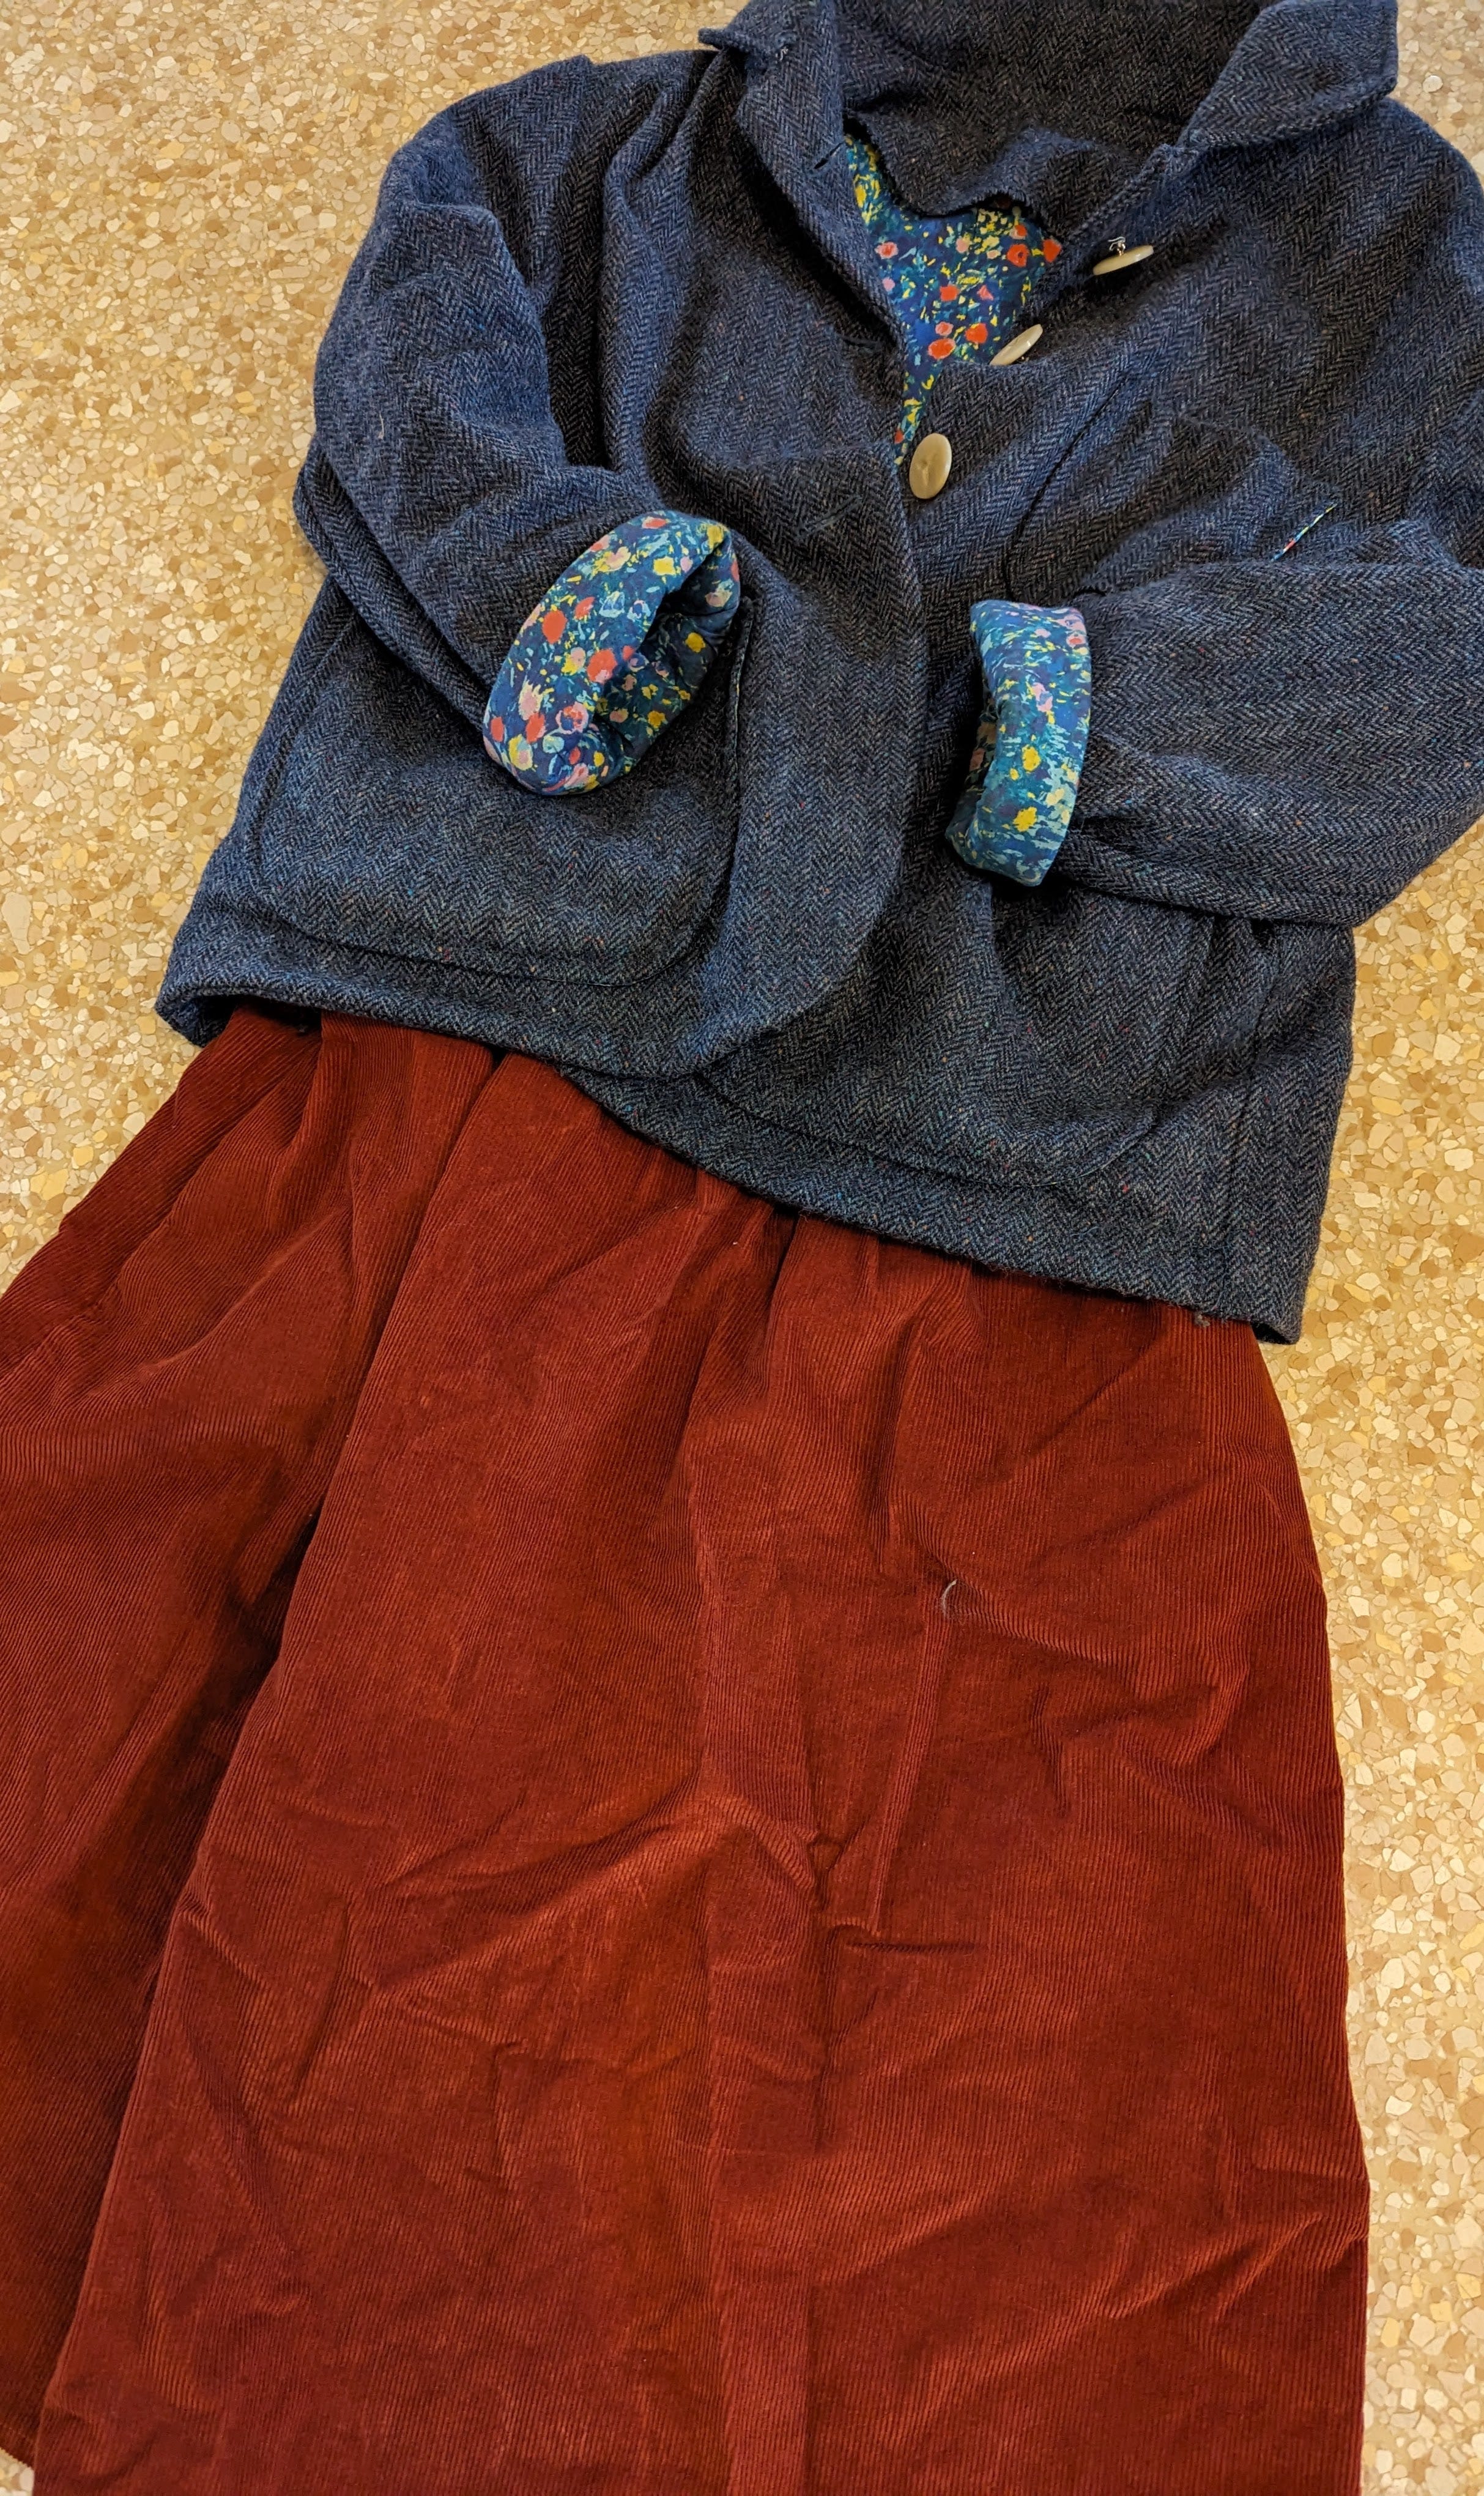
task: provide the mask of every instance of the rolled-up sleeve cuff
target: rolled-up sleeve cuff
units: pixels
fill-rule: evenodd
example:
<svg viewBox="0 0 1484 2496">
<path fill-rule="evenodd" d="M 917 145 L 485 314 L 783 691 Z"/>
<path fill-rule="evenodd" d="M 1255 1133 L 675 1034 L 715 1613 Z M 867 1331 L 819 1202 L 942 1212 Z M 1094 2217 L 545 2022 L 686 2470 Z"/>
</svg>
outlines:
<svg viewBox="0 0 1484 2496">
<path fill-rule="evenodd" d="M 558 579 L 526 619 L 501 665 L 485 708 L 481 734 L 488 755 L 523 785 L 547 795 L 580 794 L 629 770 L 688 702 L 712 664 L 740 601 L 739 571 L 729 533 L 718 523 L 664 510 L 622 522 L 594 543 Z"/>
<path fill-rule="evenodd" d="M 1053 862 L 1070 822 L 1087 740 L 1091 706 L 1091 670 L 1086 626 L 1079 609 L 1043 608 L 987 599 L 969 610 L 982 671 L 985 706 L 964 788 L 945 836 L 968 863 L 1034 886 L 1040 882 Z"/>
</svg>

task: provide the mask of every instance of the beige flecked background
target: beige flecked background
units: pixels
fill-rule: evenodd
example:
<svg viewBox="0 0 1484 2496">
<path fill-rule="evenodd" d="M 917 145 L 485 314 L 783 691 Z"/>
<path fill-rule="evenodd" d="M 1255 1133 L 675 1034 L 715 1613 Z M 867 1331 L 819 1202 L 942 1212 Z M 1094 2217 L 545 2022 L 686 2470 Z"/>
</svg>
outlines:
<svg viewBox="0 0 1484 2496">
<path fill-rule="evenodd" d="M 171 1088 L 190 1052 L 150 1011 L 166 950 L 206 854 L 228 826 L 238 779 L 318 577 L 289 512 L 292 482 L 309 431 L 311 356 L 392 146 L 450 98 L 562 53 L 628 54 L 692 42 L 697 19 L 671 0 L 500 12 L 357 0 L 245 7 L 226 0 L 69 0 L 0 17 L 0 1281 L 15 1270 Z M 1484 2491 L 1484 1443 L 1479 1428 L 1484 1304 L 1484 828 L 1363 932 L 1356 1061 L 1305 1339 L 1271 1361 L 1297 1441 L 1331 1588 L 1340 1730 L 1349 1776 L 1354 2067 L 1375 2180 L 1375 2294 L 1366 2490 Z M 1484 0 L 1407 1 L 1401 92 L 1484 168 Z M 0 2458 L 0 2489 L 29 2483 Z"/>
</svg>

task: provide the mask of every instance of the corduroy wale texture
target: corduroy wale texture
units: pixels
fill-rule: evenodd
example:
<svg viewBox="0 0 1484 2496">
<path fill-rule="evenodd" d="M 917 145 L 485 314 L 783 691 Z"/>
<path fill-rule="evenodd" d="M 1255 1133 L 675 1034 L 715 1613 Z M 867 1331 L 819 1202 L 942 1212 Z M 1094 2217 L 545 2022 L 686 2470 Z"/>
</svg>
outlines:
<svg viewBox="0 0 1484 2496">
<path fill-rule="evenodd" d="M 633 1137 L 547 1066 L 332 1014 L 303 1029 L 243 1007 L 0 1302 L 0 1711 L 8 1751 L 0 1854 L 0 2442 L 35 2459 L 37 2496 L 1357 2496 L 1365 2306 L 1366 2183 L 1345 2065 L 1340 1783 L 1318 1568 L 1283 1417 L 1250 1330 L 955 1262 L 772 1206 Z"/>
<path fill-rule="evenodd" d="M 513 1046 L 552 1061 L 638 1132 L 761 1195 L 956 1255 L 1246 1320 L 1270 1338 L 1298 1334 L 1348 1057 L 1354 929 L 1484 812 L 1484 194 L 1465 159 L 1394 100 L 1394 0 L 1274 0 L 1267 6 L 755 0 L 703 49 L 611 64 L 568 60 L 452 107 L 397 154 L 323 346 L 297 512 L 328 573 L 248 771 L 235 828 L 211 859 L 170 961 L 159 1009 L 190 1040 L 208 1039 L 237 996 L 303 1003 Z M 725 524 L 741 562 L 740 613 L 702 689 L 633 772 L 560 801 L 518 786 L 482 752 L 479 721 L 504 654 L 536 600 L 604 529 L 662 507 Z M 926 214 L 1005 193 L 1065 246 L 1026 307 L 1045 334 L 1019 363 L 945 367 L 932 401 L 954 456 L 946 488 L 916 503 L 893 459 L 904 365 L 849 173 L 846 124 L 868 132 L 898 193 Z M 1040 888 L 975 871 L 942 837 L 962 785 L 982 701 L 968 610 L 989 597 L 1082 610 L 1092 657 L 1091 729 L 1071 826 Z M 1120 236 L 1154 253 L 1109 278 L 1092 268 Z"/>
</svg>

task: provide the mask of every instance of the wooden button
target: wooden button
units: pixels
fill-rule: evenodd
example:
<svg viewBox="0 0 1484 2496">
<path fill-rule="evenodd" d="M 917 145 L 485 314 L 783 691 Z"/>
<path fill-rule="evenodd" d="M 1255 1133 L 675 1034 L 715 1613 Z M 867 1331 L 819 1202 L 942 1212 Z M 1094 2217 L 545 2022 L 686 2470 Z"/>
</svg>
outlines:
<svg viewBox="0 0 1484 2496">
<path fill-rule="evenodd" d="M 1146 260 L 1153 255 L 1154 245 L 1143 243 L 1117 252 L 1093 264 L 1092 273 L 1098 276 L 1115 272 Z"/>
<path fill-rule="evenodd" d="M 952 463 L 952 449 L 947 437 L 934 431 L 924 436 L 915 448 L 909 469 L 909 481 L 912 491 L 919 499 L 929 499 L 938 494 L 947 480 Z"/>
<path fill-rule="evenodd" d="M 1008 365 L 1020 359 L 1034 347 L 1043 334 L 1043 325 L 1036 323 L 1013 336 L 990 360 L 997 365 Z"/>
</svg>

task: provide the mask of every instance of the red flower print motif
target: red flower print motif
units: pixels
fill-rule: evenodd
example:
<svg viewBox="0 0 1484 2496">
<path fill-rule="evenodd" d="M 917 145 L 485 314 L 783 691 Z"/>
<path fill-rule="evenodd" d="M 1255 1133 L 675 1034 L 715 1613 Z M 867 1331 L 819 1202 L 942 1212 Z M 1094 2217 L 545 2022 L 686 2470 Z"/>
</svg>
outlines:
<svg viewBox="0 0 1484 2496">
<path fill-rule="evenodd" d="M 975 321 L 968 326 L 965 332 L 966 340 L 977 347 L 987 340 L 988 331 L 986 325 L 980 321 Z"/>
<path fill-rule="evenodd" d="M 595 601 L 593 597 L 589 595 L 576 602 L 572 609 L 574 619 L 583 621 L 592 610 Z"/>
<path fill-rule="evenodd" d="M 588 660 L 586 672 L 590 680 L 596 684 L 605 684 L 614 672 L 618 662 L 612 649 L 604 647 L 594 652 Z"/>
<path fill-rule="evenodd" d="M 567 618 L 561 608 L 550 608 L 541 616 L 541 630 L 548 642 L 554 642 L 559 640 L 566 629 Z"/>
<path fill-rule="evenodd" d="M 940 300 L 946 302 L 958 300 L 960 291 L 956 284 L 949 282 L 942 285 L 939 290 Z"/>
<path fill-rule="evenodd" d="M 1046 262 L 1051 263 L 1061 256 L 1062 245 L 1055 238 L 1047 237 L 1043 244 L 1043 255 Z"/>
<path fill-rule="evenodd" d="M 877 256 L 885 259 L 890 259 L 896 257 L 898 247 L 894 241 L 884 240 L 877 246 Z"/>
<path fill-rule="evenodd" d="M 543 711 L 537 710 L 524 722 L 524 733 L 529 741 L 536 742 L 545 733 L 547 723 Z"/>
<path fill-rule="evenodd" d="M 1005 255 L 1009 263 L 1018 267 L 1026 266 L 1029 257 L 1028 246 L 1023 242 L 1011 243 Z"/>
<path fill-rule="evenodd" d="M 504 742 L 507 733 L 506 723 L 503 717 L 498 715 L 490 718 L 486 724 L 486 733 L 496 744 Z"/>
<path fill-rule="evenodd" d="M 1022 221 L 1016 221 L 1012 227 L 1012 234 L 1017 238 L 1024 238 L 1029 231 Z"/>
<path fill-rule="evenodd" d="M 935 337 L 929 344 L 927 351 L 930 358 L 936 360 L 941 360 L 951 356 L 953 352 L 952 337 Z"/>
</svg>

